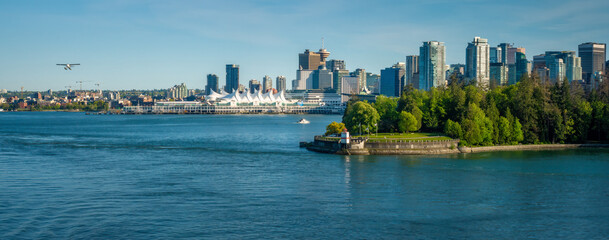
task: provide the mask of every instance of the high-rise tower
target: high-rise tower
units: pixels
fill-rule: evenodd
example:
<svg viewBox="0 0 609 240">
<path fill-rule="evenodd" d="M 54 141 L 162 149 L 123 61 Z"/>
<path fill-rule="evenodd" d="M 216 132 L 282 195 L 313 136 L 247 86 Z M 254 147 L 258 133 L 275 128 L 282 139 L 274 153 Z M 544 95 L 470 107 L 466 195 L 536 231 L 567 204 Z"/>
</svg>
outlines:
<svg viewBox="0 0 609 240">
<path fill-rule="evenodd" d="M 589 42 L 587 43 L 583 43 L 578 46 L 579 57 L 581 58 L 581 63 L 583 79 L 588 83 L 592 80 L 595 75 L 599 76 L 606 71 L 605 67 L 606 53 L 606 43 L 595 43 Z"/>
<path fill-rule="evenodd" d="M 425 90 L 429 90 L 433 87 L 443 86 L 446 84 L 445 75 L 445 47 L 443 42 L 433 41 L 423 42 L 423 46 L 420 47 L 419 64 L 419 89 Z M 382 89 L 382 83 L 381 86 Z"/>
<path fill-rule="evenodd" d="M 480 87 L 485 88 L 489 88 L 490 63 L 489 59 L 490 55 L 490 48 L 488 44 L 488 40 L 480 37 L 475 37 L 473 41 L 469 43 L 466 49 L 466 76 L 471 80 L 475 80 Z"/>
<path fill-rule="evenodd" d="M 239 88 L 239 65 L 231 64 L 227 64 L 226 67 L 226 80 L 225 91 L 229 93 L 231 93 Z"/>
</svg>

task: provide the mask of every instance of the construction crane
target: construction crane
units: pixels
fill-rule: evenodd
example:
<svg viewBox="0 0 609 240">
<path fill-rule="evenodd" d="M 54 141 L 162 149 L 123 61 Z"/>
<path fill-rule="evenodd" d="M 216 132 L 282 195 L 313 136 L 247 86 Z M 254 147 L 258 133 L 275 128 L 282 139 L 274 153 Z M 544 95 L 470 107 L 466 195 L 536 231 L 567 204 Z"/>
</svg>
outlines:
<svg viewBox="0 0 609 240">
<path fill-rule="evenodd" d="M 102 93 L 100 86 L 100 83 L 95 83 L 95 86 L 97 86 L 98 91 L 101 95 Z"/>
<path fill-rule="evenodd" d="M 82 91 L 82 83 L 87 82 L 91 82 L 89 81 L 77 81 L 75 82 L 80 84 L 80 91 Z"/>
</svg>

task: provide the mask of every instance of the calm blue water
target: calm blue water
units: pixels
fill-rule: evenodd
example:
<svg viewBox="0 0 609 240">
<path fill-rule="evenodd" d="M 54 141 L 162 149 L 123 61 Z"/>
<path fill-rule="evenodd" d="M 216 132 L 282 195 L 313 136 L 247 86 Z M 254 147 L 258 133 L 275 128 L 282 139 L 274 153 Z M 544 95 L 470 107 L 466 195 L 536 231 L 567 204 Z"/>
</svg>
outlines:
<svg viewBox="0 0 609 240">
<path fill-rule="evenodd" d="M 401 238 L 430 239 L 520 239 L 525 238 L 560 239 L 606 239 L 609 235 L 609 150 L 579 150 L 552 152 L 516 152 L 431 156 L 341 156 L 312 153 L 298 147 L 298 141 L 310 141 L 314 135 L 322 133 L 329 122 L 339 120 L 341 116 L 307 115 L 173 115 L 97 116 L 80 113 L 0 113 L 0 239 L 158 239 L 177 238 L 250 239 L 254 238 L 357 239 Z M 311 121 L 309 125 L 295 124 L 302 116 Z"/>
</svg>

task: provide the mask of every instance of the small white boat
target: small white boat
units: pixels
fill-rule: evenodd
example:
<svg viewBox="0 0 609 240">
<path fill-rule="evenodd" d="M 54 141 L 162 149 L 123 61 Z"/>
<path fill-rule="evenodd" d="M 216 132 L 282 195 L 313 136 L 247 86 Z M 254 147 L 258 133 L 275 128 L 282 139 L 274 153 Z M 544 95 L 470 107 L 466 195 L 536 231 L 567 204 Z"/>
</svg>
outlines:
<svg viewBox="0 0 609 240">
<path fill-rule="evenodd" d="M 307 120 L 303 118 L 299 120 L 298 123 L 301 124 L 307 124 L 311 123 Z"/>
</svg>

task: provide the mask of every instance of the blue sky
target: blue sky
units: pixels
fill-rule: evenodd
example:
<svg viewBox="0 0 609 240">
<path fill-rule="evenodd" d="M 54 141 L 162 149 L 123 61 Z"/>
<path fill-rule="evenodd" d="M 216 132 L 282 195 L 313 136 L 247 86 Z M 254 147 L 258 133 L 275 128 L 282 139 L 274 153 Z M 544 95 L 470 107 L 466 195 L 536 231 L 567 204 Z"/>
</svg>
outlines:
<svg viewBox="0 0 609 240">
<path fill-rule="evenodd" d="M 609 41 L 609 1 L 603 0 L 562 1 L 556 0 L 520 1 L 447 0 L 425 1 L 274 1 L 155 1 L 125 0 L 83 1 L 20 1 L 0 0 L 0 89 L 17 90 L 22 86 L 27 90 L 62 90 L 69 85 L 76 86 L 76 81 L 87 81 L 82 88 L 95 88 L 94 83 L 100 83 L 102 89 L 162 89 L 184 82 L 190 88 L 204 88 L 207 74 L 212 73 L 219 75 L 222 86 L 225 81 L 225 64 L 238 63 L 241 67 L 240 82 L 245 85 L 250 79 L 261 80 L 265 74 L 271 76 L 286 75 L 289 88 L 298 66 L 297 54 L 307 49 L 318 50 L 324 36 L 326 48 L 331 52 L 330 59 L 344 59 L 349 69 L 363 68 L 374 73 L 399 61 L 405 61 L 405 55 L 417 54 L 422 41 L 436 40 L 445 42 L 447 50 L 447 63 L 464 63 L 466 44 L 476 36 L 488 38 L 492 46 L 505 41 L 526 48 L 528 59 L 547 50 L 576 50 L 579 43 L 591 41 L 605 43 Z M 72 71 L 65 71 L 54 64 L 67 62 L 83 64 Z"/>
</svg>

